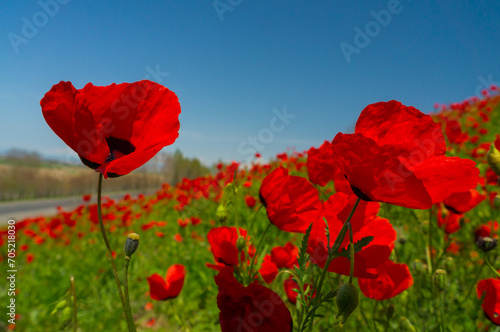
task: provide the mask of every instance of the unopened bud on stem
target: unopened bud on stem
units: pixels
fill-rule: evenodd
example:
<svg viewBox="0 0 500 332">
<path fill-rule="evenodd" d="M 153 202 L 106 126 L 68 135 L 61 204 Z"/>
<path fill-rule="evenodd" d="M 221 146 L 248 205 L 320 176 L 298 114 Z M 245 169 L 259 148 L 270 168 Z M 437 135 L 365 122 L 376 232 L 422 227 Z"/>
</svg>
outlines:
<svg viewBox="0 0 500 332">
<path fill-rule="evenodd" d="M 124 250 L 126 257 L 131 257 L 132 254 L 137 250 L 139 243 L 139 235 L 135 233 L 130 233 L 127 238 L 124 248 Z"/>
</svg>

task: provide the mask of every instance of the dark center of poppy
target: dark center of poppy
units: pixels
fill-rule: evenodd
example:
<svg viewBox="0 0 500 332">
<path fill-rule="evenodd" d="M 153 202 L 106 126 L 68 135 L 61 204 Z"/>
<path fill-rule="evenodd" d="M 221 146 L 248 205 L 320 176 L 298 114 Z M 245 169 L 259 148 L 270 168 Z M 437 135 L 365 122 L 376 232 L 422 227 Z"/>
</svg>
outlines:
<svg viewBox="0 0 500 332">
<path fill-rule="evenodd" d="M 110 137 L 106 138 L 106 142 L 110 151 L 110 153 L 104 162 L 109 162 L 125 155 L 127 155 L 135 151 L 135 147 L 128 141 L 124 139 L 121 139 L 110 136 Z M 97 163 L 89 160 L 81 156 L 79 156 L 82 162 L 87 166 L 93 169 L 96 169 L 101 165 Z M 119 175 L 108 174 L 109 177 L 116 177 Z"/>
<path fill-rule="evenodd" d="M 116 138 L 112 136 L 106 138 L 106 142 L 109 148 L 110 152 L 109 156 L 107 157 L 106 162 L 108 162 L 120 157 L 124 155 L 127 155 L 135 151 L 135 147 L 128 141 L 124 139 Z"/>
<path fill-rule="evenodd" d="M 354 194 L 361 199 L 365 201 L 372 201 L 372 199 L 361 191 L 360 189 L 352 185 L 350 181 L 349 183 Z M 349 181 L 349 180 L 347 176 L 348 175 L 344 175 L 347 180 Z"/>
<path fill-rule="evenodd" d="M 455 214 L 461 214 L 464 212 L 461 212 L 454 208 L 450 206 L 446 205 L 445 204 L 446 209 L 450 211 Z"/>
</svg>

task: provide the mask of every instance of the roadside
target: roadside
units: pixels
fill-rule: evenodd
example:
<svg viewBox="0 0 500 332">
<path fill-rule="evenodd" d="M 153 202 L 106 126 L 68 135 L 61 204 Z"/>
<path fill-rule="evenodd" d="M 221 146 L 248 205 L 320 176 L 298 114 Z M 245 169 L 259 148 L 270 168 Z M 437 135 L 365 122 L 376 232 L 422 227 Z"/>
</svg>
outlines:
<svg viewBox="0 0 500 332">
<path fill-rule="evenodd" d="M 2 202 L 0 202 L 0 228 L 7 224 L 8 220 L 12 219 L 19 221 L 28 218 L 32 218 L 42 216 L 49 216 L 57 214 L 57 206 L 61 207 L 66 211 L 71 211 L 83 203 L 82 196 L 71 196 L 73 197 L 53 198 L 49 198 L 29 200 Z M 113 193 L 105 195 L 115 200 L 118 200 L 124 197 L 127 192 L 122 192 L 120 193 Z M 153 194 L 154 191 L 144 192 L 140 192 L 130 193 L 133 197 L 137 197 L 141 193 L 148 195 Z M 96 195 L 93 195 L 90 203 L 95 203 Z"/>
</svg>

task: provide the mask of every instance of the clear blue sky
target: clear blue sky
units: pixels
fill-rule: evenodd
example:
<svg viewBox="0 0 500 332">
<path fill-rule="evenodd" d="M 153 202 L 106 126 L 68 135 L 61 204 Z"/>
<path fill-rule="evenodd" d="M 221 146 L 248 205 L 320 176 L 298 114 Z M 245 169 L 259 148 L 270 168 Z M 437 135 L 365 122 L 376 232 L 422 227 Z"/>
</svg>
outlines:
<svg viewBox="0 0 500 332">
<path fill-rule="evenodd" d="M 66 145 L 47 126 L 42 116 L 39 101 L 52 86 L 62 80 L 73 82 L 77 89 L 90 82 L 97 86 L 151 78 L 177 93 L 182 107 L 180 137 L 175 144 L 163 151 L 182 150 L 185 155 L 199 158 L 208 164 L 219 159 L 243 161 L 250 157 L 255 141 L 265 159 L 294 146 L 299 152 L 332 139 L 337 132 L 352 129 L 361 110 L 370 103 L 395 99 L 426 112 L 432 111 L 434 103 L 448 103 L 462 100 L 473 95 L 485 84 L 500 83 L 500 1 L 300 1 L 296 0 L 266 1 L 261 0 L 181 1 L 101 1 L 61 0 L 21 1 L 8 0 L 0 2 L 0 152 L 12 147 L 38 151 L 45 156 L 68 156 Z M 284 123 L 273 112 L 283 113 L 284 107 L 290 116 Z M 162 74 L 150 77 L 157 67 Z"/>
</svg>

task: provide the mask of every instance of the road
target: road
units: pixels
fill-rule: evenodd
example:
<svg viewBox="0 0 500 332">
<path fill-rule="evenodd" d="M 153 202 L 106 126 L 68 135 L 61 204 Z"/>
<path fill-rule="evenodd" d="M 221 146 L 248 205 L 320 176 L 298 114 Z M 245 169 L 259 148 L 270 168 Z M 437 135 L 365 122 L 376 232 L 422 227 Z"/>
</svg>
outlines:
<svg viewBox="0 0 500 332">
<path fill-rule="evenodd" d="M 83 203 L 82 196 L 78 196 L 74 197 L 68 197 L 58 198 L 42 199 L 26 200 L 10 202 L 0 202 L 0 228 L 7 224 L 8 220 L 13 219 L 17 221 L 27 218 L 42 216 L 50 216 L 57 213 L 56 206 L 61 206 L 66 211 L 70 211 Z M 105 195 L 115 200 L 123 198 L 126 193 L 118 193 L 116 194 Z M 93 194 L 91 202 L 95 202 L 97 196 Z M 132 195 L 136 197 L 140 193 L 133 193 Z M 152 194 L 150 192 L 145 194 Z"/>
</svg>

